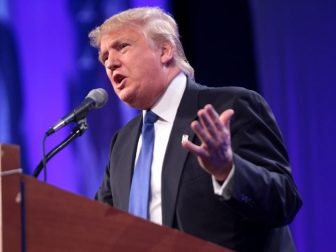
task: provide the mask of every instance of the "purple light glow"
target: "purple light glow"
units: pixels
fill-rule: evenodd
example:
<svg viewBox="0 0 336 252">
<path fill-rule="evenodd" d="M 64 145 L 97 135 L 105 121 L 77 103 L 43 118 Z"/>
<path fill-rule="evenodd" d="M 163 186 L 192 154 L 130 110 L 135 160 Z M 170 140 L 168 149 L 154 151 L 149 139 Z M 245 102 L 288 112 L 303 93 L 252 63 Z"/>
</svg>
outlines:
<svg viewBox="0 0 336 252">
<path fill-rule="evenodd" d="M 171 10 L 170 9 L 170 6 L 169 1 L 165 0 L 130 0 L 130 6 L 134 7 L 149 6 L 157 6 L 167 11 Z"/>
<path fill-rule="evenodd" d="M 44 132 L 54 123 L 67 112 L 67 91 L 66 87 L 68 78 L 74 65 L 74 59 L 73 36 L 72 26 L 67 13 L 66 1 L 29 1 L 17 0 L 12 2 L 12 7 L 15 11 L 12 22 L 17 36 L 18 47 L 22 68 L 22 73 L 23 91 L 25 95 L 25 102 L 24 107 L 25 113 L 23 126 L 27 142 L 27 152 L 30 159 L 29 170 L 32 171 L 41 159 L 42 153 L 42 140 Z M 50 165 L 48 171 L 48 182 L 72 191 L 76 190 L 74 171 L 65 168 L 73 166 L 73 162 L 69 150 L 64 150 L 61 156 L 57 156 Z M 49 150 L 57 143 L 52 138 L 46 142 Z M 62 136 L 65 132 L 58 133 Z"/>
</svg>

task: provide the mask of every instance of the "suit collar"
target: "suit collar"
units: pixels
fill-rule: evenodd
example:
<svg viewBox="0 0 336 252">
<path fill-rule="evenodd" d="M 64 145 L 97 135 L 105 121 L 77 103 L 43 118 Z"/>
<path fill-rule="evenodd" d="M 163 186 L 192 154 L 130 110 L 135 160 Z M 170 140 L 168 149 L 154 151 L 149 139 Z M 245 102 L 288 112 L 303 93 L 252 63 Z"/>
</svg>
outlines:
<svg viewBox="0 0 336 252">
<path fill-rule="evenodd" d="M 131 179 L 133 175 L 133 170 L 138 140 L 141 131 L 142 123 L 142 117 L 143 116 L 139 115 L 131 121 L 126 127 L 122 133 L 120 133 L 124 135 L 119 137 L 123 139 L 123 145 L 118 148 L 118 158 L 119 162 L 115 165 L 122 168 L 120 169 L 116 169 L 118 172 L 114 175 L 118 178 L 113 181 L 118 184 L 115 187 L 120 189 L 119 193 L 120 197 L 118 197 L 116 204 L 117 207 L 128 212 L 129 198 L 131 183 Z"/>
<path fill-rule="evenodd" d="M 158 115 L 161 119 L 168 122 L 172 125 L 174 121 L 177 111 L 178 107 L 180 103 L 185 90 L 187 79 L 184 73 L 181 72 L 174 78 L 168 86 L 164 93 L 155 104 L 151 109 L 154 113 Z"/>
</svg>

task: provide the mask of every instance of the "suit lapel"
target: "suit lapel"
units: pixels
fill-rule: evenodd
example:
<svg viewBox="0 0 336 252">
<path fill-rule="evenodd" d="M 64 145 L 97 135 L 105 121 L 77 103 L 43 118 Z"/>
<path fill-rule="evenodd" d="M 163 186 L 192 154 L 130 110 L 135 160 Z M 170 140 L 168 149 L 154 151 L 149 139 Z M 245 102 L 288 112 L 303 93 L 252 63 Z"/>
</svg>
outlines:
<svg viewBox="0 0 336 252">
<path fill-rule="evenodd" d="M 117 207 L 125 211 L 128 211 L 129 199 L 131 180 L 133 173 L 134 162 L 135 158 L 137 145 L 142 123 L 142 118 L 141 114 L 134 122 L 129 125 L 130 128 L 123 131 L 124 136 L 120 136 L 120 138 L 123 139 L 122 147 L 117 148 L 120 150 L 119 155 L 119 161 L 116 167 L 120 167 L 116 171 L 115 177 L 117 178 L 114 183 L 117 183 L 116 189 L 118 192 Z"/>
<path fill-rule="evenodd" d="M 178 109 L 176 117 L 173 125 L 164 160 L 162 172 L 162 220 L 164 225 L 172 226 L 173 222 L 178 191 L 179 183 L 186 158 L 187 158 L 188 152 L 182 147 L 181 142 L 183 134 L 188 134 L 189 139 L 193 139 L 195 135 L 190 126 L 191 122 L 197 117 L 198 105 L 198 91 L 196 84 L 188 80 L 187 86 Z"/>
</svg>

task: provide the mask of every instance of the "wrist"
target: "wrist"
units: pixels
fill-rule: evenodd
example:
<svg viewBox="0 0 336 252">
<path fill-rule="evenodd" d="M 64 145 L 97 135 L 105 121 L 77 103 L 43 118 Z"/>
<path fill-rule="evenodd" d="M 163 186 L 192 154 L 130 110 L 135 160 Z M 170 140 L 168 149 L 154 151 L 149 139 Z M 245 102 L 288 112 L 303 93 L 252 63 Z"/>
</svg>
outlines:
<svg viewBox="0 0 336 252">
<path fill-rule="evenodd" d="M 221 174 L 214 174 L 214 177 L 216 181 L 220 184 L 223 184 L 229 175 L 233 167 L 233 162 L 230 162 L 230 163 L 227 167 L 223 169 L 225 171 Z"/>
</svg>

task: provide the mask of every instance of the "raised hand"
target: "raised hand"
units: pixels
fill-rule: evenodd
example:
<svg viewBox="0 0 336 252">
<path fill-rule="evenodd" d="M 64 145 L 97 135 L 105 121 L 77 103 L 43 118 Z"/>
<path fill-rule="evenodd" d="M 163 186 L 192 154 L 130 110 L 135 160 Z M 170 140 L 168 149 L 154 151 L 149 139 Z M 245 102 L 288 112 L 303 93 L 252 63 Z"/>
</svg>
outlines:
<svg viewBox="0 0 336 252">
<path fill-rule="evenodd" d="M 196 156 L 201 167 L 206 171 L 215 177 L 217 181 L 224 181 L 227 177 L 233 166 L 233 154 L 231 146 L 230 124 L 230 120 L 234 112 L 232 109 L 225 110 L 220 116 L 212 106 L 208 104 L 202 109 L 198 111 L 198 116 L 199 120 L 191 122 L 191 127 L 202 143 L 198 146 L 191 142 L 185 137 L 182 140 L 182 146 Z"/>
</svg>

